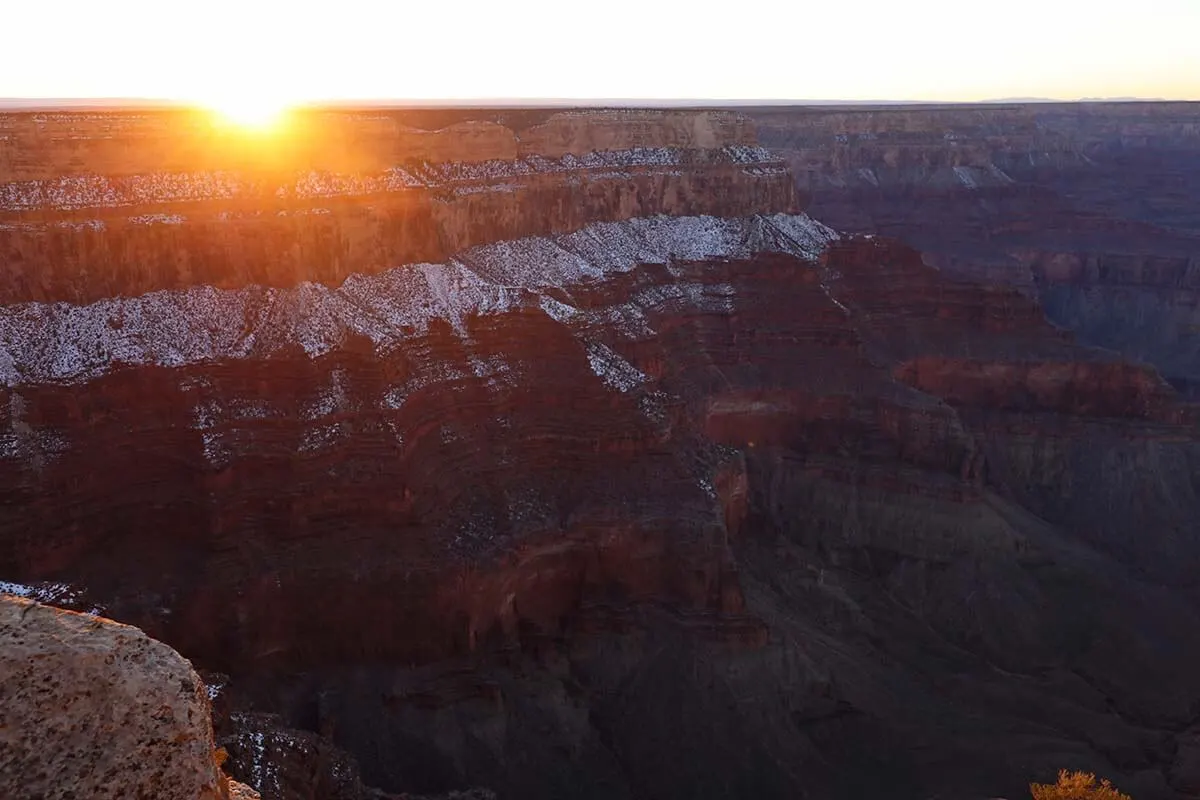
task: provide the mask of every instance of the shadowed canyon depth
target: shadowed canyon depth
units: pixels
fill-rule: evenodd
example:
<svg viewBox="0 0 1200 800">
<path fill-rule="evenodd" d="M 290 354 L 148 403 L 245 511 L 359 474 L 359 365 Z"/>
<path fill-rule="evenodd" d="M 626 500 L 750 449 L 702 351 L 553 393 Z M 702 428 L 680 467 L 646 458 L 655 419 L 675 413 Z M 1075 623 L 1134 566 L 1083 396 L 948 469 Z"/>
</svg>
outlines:
<svg viewBox="0 0 1200 800">
<path fill-rule="evenodd" d="M 248 131 L 184 109 L 0 112 L 0 590 L 135 625 L 189 659 L 207 685 L 225 771 L 269 800 L 450 796 L 648 800 L 723 798 L 1017 798 L 1064 767 L 1103 774 L 1138 800 L 1200 799 L 1200 103 L 664 109 L 302 109 L 273 131 Z"/>
</svg>

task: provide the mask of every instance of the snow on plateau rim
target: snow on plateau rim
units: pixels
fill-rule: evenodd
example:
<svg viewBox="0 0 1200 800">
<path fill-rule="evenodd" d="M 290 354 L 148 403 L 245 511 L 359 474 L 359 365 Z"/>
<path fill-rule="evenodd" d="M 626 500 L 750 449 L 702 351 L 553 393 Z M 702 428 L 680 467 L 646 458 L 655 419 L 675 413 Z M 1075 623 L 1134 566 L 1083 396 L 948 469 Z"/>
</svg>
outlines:
<svg viewBox="0 0 1200 800">
<path fill-rule="evenodd" d="M 331 351 L 351 332 L 368 337 L 381 349 L 393 348 L 412 334 L 425 332 L 433 319 L 445 320 L 462 332 L 468 315 L 504 312 L 529 299 L 536 303 L 544 289 L 577 286 L 650 263 L 667 264 L 676 260 L 750 256 L 751 250 L 784 252 L 814 260 L 838 233 L 805 215 L 776 214 L 734 219 L 705 216 L 636 218 L 620 222 L 596 223 L 569 234 L 513 240 L 472 248 L 442 264 L 409 264 L 371 275 L 353 274 L 337 289 L 309 282 L 285 289 L 252 286 L 230 291 L 209 286 L 157 291 L 136 297 L 106 299 L 87 305 L 32 302 L 0 307 L 0 385 L 86 380 L 104 374 L 115 364 L 180 366 L 212 360 L 263 357 L 297 343 L 313 358 Z M 570 307 L 542 295 L 541 306 L 559 322 L 570 316 Z"/>
<path fill-rule="evenodd" d="M 566 154 L 554 159 L 534 154 L 513 160 L 492 160 L 480 162 L 424 162 L 392 167 L 374 175 L 339 174 L 322 171 L 303 172 L 275 190 L 276 197 L 308 198 L 363 195 L 423 188 L 450 187 L 479 182 L 516 181 L 530 176 L 585 171 L 594 172 L 593 178 L 630 179 L 629 168 L 669 168 L 684 163 L 685 150 L 668 147 L 636 147 L 623 150 L 596 151 L 581 155 Z M 133 206 L 149 203 L 176 202 L 234 198 L 259 189 L 255 181 L 231 171 L 219 170 L 203 172 L 158 172 L 120 177 L 92 174 L 66 175 L 50 180 L 34 180 L 0 183 L 0 210 L 111 208 Z M 781 160 L 761 145 L 728 145 L 710 152 L 721 162 L 743 166 L 756 174 L 781 174 L 785 168 Z M 142 224 L 161 222 L 177 225 L 184 218 L 170 215 L 144 215 L 130 220 Z M 482 190 L 503 190 L 513 188 L 501 183 Z"/>
<path fill-rule="evenodd" d="M 0 595 L 6 594 L 46 604 L 59 605 L 75 605 L 80 603 L 85 591 L 64 583 L 44 582 L 32 586 L 19 583 L 0 580 Z M 84 613 L 94 616 L 103 613 L 103 607 L 93 606 Z"/>
</svg>

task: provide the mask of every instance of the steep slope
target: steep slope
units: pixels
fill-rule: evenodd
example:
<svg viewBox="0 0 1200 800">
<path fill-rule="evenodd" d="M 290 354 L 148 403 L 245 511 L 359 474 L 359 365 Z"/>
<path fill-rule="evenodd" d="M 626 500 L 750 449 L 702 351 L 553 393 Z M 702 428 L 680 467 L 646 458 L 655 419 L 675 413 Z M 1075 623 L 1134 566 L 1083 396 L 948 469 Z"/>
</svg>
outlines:
<svg viewBox="0 0 1200 800">
<path fill-rule="evenodd" d="M 659 114 L 654 126 L 618 115 L 558 115 L 517 135 L 513 130 L 487 121 L 464 122 L 432 133 L 408 129 L 403 112 L 360 114 L 309 113 L 294 120 L 277 136 L 263 139 L 168 112 L 142 115 L 0 115 L 0 130 L 13 130 L 0 141 L 0 253 L 5 254 L 2 301 L 83 302 L 200 285 L 239 289 L 249 284 L 287 288 L 309 281 L 335 286 L 351 275 L 367 275 L 402 264 L 444 260 L 475 245 L 534 235 L 571 232 L 588 223 L 659 214 L 736 216 L 764 212 L 795 211 L 794 188 L 782 162 L 745 140 L 745 120 L 728 113 Z M 136 144 L 127 159 L 119 154 Z"/>
<path fill-rule="evenodd" d="M 363 784 L 392 792 L 439 792 L 485 785 L 503 797 L 688 798 L 1014 795 L 1062 767 L 1094 769 L 1143 799 L 1192 796 L 1200 705 L 1200 642 L 1196 635 L 1200 444 L 1196 412 L 1153 369 L 1083 345 L 1048 322 L 1031 292 L 949 275 L 894 239 L 841 235 L 799 210 L 791 174 L 754 142 L 744 117 L 717 112 L 609 112 L 454 121 L 442 134 L 397 133 L 403 114 L 333 116 L 313 137 L 343 137 L 376 162 L 346 166 L 342 188 L 387 172 L 436 137 L 472 136 L 422 154 L 421 186 L 351 188 L 269 236 L 279 192 L 326 152 L 292 154 L 267 191 L 171 195 L 182 221 L 150 221 L 145 239 L 122 239 L 140 216 L 167 212 L 96 149 L 78 170 L 56 150 L 16 149 L 1 197 L 34 197 L 6 207 L 13 280 L 0 313 L 0 575 L 22 591 L 135 623 L 197 662 L 211 684 L 232 774 L 274 798 L 360 798 Z M 77 211 L 67 189 L 27 194 L 71 171 L 87 172 L 106 198 Z M 176 145 L 141 150 L 128 172 L 164 186 Z M 128 131 L 104 117 L 56 121 L 70 130 Z M 329 259 L 301 244 L 334 231 Z M 409 228 L 401 205 L 431 210 Z M 459 200 L 492 196 L 495 215 Z M 375 228 L 353 222 L 387 206 Z M 188 150 L 189 188 L 202 158 Z"/>
<path fill-rule="evenodd" d="M 1093 103 L 927 108 L 764 110 L 755 114 L 763 142 L 789 160 L 801 191 L 811 198 L 811 213 L 840 229 L 893 235 L 921 248 L 929 262 L 953 273 L 1024 287 L 1038 294 L 1049 316 L 1089 342 L 1156 365 L 1178 388 L 1193 393 L 1200 373 L 1200 218 L 1195 200 L 1200 194 L 1200 106 L 1193 103 Z"/>
</svg>

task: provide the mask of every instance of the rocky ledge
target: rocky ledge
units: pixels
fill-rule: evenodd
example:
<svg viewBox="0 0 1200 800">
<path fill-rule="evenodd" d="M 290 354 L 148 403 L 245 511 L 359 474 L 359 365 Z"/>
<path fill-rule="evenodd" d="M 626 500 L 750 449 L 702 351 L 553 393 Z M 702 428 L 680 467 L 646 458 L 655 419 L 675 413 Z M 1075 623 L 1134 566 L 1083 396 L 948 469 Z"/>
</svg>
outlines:
<svg viewBox="0 0 1200 800">
<path fill-rule="evenodd" d="M 0 131 L 6 124 L 17 131 L 0 142 L 0 209 L 0 301 L 89 301 L 206 284 L 235 290 L 249 284 L 288 288 L 307 281 L 336 285 L 351 275 L 371 274 L 407 263 L 444 260 L 475 246 L 531 236 L 569 233 L 591 223 L 662 214 L 735 216 L 799 211 L 791 178 L 782 160 L 756 145 L 745 118 L 722 112 L 557 115 L 519 132 L 498 123 L 480 121 L 416 135 L 395 117 L 370 115 L 309 115 L 267 139 L 201 133 L 166 112 L 145 119 L 83 115 L 0 117 Z M 145 145 L 148 125 L 164 150 L 130 151 L 128 158 L 104 157 L 94 151 L 117 143 Z M 480 125 L 510 143 L 494 152 L 479 142 Z M 310 146 L 331 137 L 338 143 L 331 151 Z M 51 172 L 33 178 L 30 161 Z M 347 155 L 331 163 L 329 152 Z"/>
<path fill-rule="evenodd" d="M 37 800 L 154 798 L 161 800 L 255 800 L 258 794 L 227 779 L 221 771 L 213 736 L 207 688 L 187 660 L 166 645 L 129 626 L 0 594 L 0 794 L 11 800 Z"/>
</svg>

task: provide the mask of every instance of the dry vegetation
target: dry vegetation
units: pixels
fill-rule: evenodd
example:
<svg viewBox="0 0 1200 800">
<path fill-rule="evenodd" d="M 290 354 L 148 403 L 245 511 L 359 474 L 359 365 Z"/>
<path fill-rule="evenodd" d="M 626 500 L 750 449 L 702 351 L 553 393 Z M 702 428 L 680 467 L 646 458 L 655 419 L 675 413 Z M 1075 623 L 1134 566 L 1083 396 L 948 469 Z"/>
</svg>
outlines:
<svg viewBox="0 0 1200 800">
<path fill-rule="evenodd" d="M 1097 780 L 1094 774 L 1081 772 L 1071 772 L 1060 770 L 1056 784 L 1031 784 L 1030 789 L 1034 800 L 1132 800 L 1129 796 L 1116 789 L 1107 779 Z"/>
</svg>

